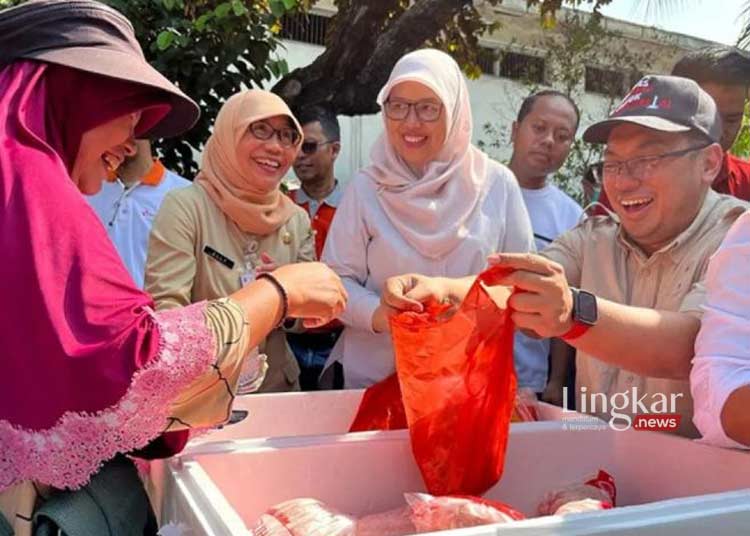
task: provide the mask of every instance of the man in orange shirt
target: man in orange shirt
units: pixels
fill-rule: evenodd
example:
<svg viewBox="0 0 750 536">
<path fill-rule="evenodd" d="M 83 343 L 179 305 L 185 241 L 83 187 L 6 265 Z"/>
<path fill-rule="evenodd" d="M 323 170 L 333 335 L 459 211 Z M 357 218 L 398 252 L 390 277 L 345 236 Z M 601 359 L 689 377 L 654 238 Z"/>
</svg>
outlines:
<svg viewBox="0 0 750 536">
<path fill-rule="evenodd" d="M 676 63 L 672 71 L 672 75 L 693 79 L 714 99 L 722 119 L 723 129 L 721 145 L 725 153 L 722 169 L 712 185 L 713 189 L 719 193 L 730 194 L 746 201 L 750 200 L 750 162 L 741 159 L 729 153 L 741 126 L 750 80 L 750 57 L 736 48 L 720 45 L 712 45 L 689 53 Z"/>
<path fill-rule="evenodd" d="M 297 112 L 297 118 L 302 126 L 304 137 L 300 152 L 294 164 L 294 171 L 301 184 L 300 188 L 289 193 L 294 201 L 309 213 L 315 238 L 316 257 L 321 257 L 328 231 L 342 195 L 342 187 L 334 174 L 334 165 L 340 151 L 340 127 L 335 114 L 328 109 L 318 106 L 313 106 Z M 297 359 L 301 369 L 300 381 L 302 390 L 318 390 L 318 377 L 341 331 L 341 327 L 336 324 L 302 333 L 288 333 L 287 339 Z M 341 375 L 334 372 L 334 388 L 340 385 L 343 376 L 337 381 L 335 376 Z"/>
</svg>

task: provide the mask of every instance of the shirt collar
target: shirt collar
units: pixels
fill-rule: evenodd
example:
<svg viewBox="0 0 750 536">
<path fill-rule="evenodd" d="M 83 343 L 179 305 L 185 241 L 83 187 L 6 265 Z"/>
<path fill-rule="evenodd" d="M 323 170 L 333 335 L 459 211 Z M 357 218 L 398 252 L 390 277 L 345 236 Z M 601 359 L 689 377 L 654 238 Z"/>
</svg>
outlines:
<svg viewBox="0 0 750 536">
<path fill-rule="evenodd" d="M 166 169 L 159 159 L 154 159 L 152 166 L 149 170 L 136 184 L 137 185 L 141 184 L 149 186 L 156 186 L 161 183 L 165 175 Z M 111 182 L 115 182 L 118 178 L 116 171 L 110 171 L 107 177 L 107 181 Z"/>
<path fill-rule="evenodd" d="M 165 175 L 165 168 L 163 164 L 158 159 L 154 159 L 152 166 L 148 172 L 140 179 L 140 184 L 151 186 L 155 186 L 161 183 Z"/>
<path fill-rule="evenodd" d="M 334 187 L 327 197 L 320 201 L 320 204 L 325 204 L 333 208 L 337 208 L 341 201 L 343 194 L 341 186 L 338 180 L 336 179 Z M 296 192 L 295 196 L 298 203 L 301 204 L 318 202 L 307 195 L 307 194 L 301 186 Z"/>
<path fill-rule="evenodd" d="M 709 188 L 697 215 L 688 227 L 674 239 L 669 243 L 660 249 L 653 253 L 649 258 L 642 249 L 631 241 L 626 235 L 622 223 L 618 232 L 618 239 L 621 245 L 635 254 L 644 264 L 665 254 L 669 253 L 676 264 L 680 262 L 684 256 L 688 253 L 690 248 L 684 247 L 686 243 L 690 242 L 703 226 L 706 220 L 717 204 L 720 200 L 720 195 Z"/>
</svg>

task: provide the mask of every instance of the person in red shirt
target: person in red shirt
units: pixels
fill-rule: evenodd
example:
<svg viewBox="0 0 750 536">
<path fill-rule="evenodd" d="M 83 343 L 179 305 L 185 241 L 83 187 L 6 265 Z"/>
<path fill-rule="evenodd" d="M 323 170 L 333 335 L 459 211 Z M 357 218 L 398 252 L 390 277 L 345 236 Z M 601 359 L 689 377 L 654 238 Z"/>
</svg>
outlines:
<svg viewBox="0 0 750 536">
<path fill-rule="evenodd" d="M 290 196 L 295 202 L 306 210 L 310 216 L 315 237 L 316 255 L 320 258 L 331 223 L 342 194 L 342 188 L 334 173 L 334 164 L 340 152 L 340 128 L 336 115 L 329 110 L 319 106 L 313 106 L 298 113 L 298 119 L 303 128 L 304 138 L 300 152 L 293 166 L 295 173 L 301 184 L 300 188 L 290 192 Z"/>
<path fill-rule="evenodd" d="M 309 214 L 315 236 L 315 247 L 317 259 L 321 257 L 329 229 L 342 195 L 342 187 L 334 173 L 334 164 L 340 152 L 340 127 L 335 114 L 329 109 L 319 106 L 313 106 L 300 110 L 296 115 L 303 129 L 304 139 L 301 149 L 293 166 L 294 171 L 301 184 L 300 188 L 289 193 L 290 197 Z M 320 388 L 318 378 L 329 355 L 342 329 L 338 321 L 323 327 L 301 333 L 287 333 L 287 340 L 296 357 L 301 369 L 300 382 L 302 390 L 316 390 Z M 333 374 L 333 387 L 343 387 L 343 372 L 339 363 Z"/>
<path fill-rule="evenodd" d="M 678 61 L 672 71 L 672 75 L 693 79 L 714 99 L 722 119 L 723 129 L 721 144 L 725 154 L 721 170 L 714 181 L 712 188 L 719 193 L 730 194 L 746 201 L 750 200 L 750 163 L 729 153 L 741 126 L 750 80 L 750 57 L 736 48 L 722 45 L 713 45 L 690 52 Z"/>
</svg>

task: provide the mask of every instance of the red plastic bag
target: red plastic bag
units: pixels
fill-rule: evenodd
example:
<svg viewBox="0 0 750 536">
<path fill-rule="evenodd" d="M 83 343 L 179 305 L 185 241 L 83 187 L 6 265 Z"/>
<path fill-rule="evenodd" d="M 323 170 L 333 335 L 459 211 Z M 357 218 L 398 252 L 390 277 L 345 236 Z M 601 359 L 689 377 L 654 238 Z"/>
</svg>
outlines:
<svg viewBox="0 0 750 536">
<path fill-rule="evenodd" d="M 425 313 L 402 313 L 390 319 L 397 371 L 410 433 L 412 450 L 428 490 L 432 495 L 468 494 L 480 495 L 497 482 L 502 474 L 511 416 L 515 401 L 516 379 L 513 361 L 513 325 L 508 310 L 495 303 L 481 283 L 492 286 L 508 273 L 507 269 L 495 267 L 480 274 L 456 313 L 448 319 L 441 318 L 442 311 L 431 310 Z M 508 288 L 504 300 L 511 293 Z"/>
<path fill-rule="evenodd" d="M 407 428 L 406 416 L 397 375 L 393 374 L 384 380 L 366 389 L 362 399 L 357 413 L 349 431 L 356 432 L 378 430 L 394 430 Z"/>
<path fill-rule="evenodd" d="M 406 429 L 407 425 L 400 387 L 396 373 L 367 389 L 364 394 L 354 420 L 349 430 L 351 432 Z M 517 390 L 510 423 L 521 422 L 535 422 L 539 420 L 538 409 L 538 402 L 535 395 L 531 389 L 525 388 Z"/>
<path fill-rule="evenodd" d="M 428 490 L 435 495 L 461 494 L 480 495 L 499 480 L 502 473 L 511 414 L 515 402 L 516 380 L 513 362 L 513 326 L 508 311 L 495 303 L 481 283 L 493 286 L 509 271 L 495 267 L 480 274 L 459 309 L 449 318 L 445 318 L 446 306 L 430 306 L 425 313 L 404 312 L 391 319 L 391 330 L 398 374 L 368 389 L 350 431 L 403 428 L 399 410 L 402 400 L 411 438 L 412 449 Z M 510 293 L 508 288 L 504 300 Z"/>
</svg>

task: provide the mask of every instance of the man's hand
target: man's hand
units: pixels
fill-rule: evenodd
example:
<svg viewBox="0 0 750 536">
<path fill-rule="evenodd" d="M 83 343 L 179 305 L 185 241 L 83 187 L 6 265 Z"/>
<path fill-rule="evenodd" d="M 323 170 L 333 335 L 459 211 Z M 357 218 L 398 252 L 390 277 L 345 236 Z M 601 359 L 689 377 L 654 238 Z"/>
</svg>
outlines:
<svg viewBox="0 0 750 536">
<path fill-rule="evenodd" d="M 518 329 L 532 331 L 542 337 L 558 337 L 569 331 L 573 323 L 572 316 L 572 296 L 562 266 L 539 255 L 531 254 L 496 254 L 488 258 L 489 265 L 509 268 L 514 271 L 501 279 L 498 284 L 516 287 L 508 303 L 513 310 L 512 319 Z"/>
</svg>

